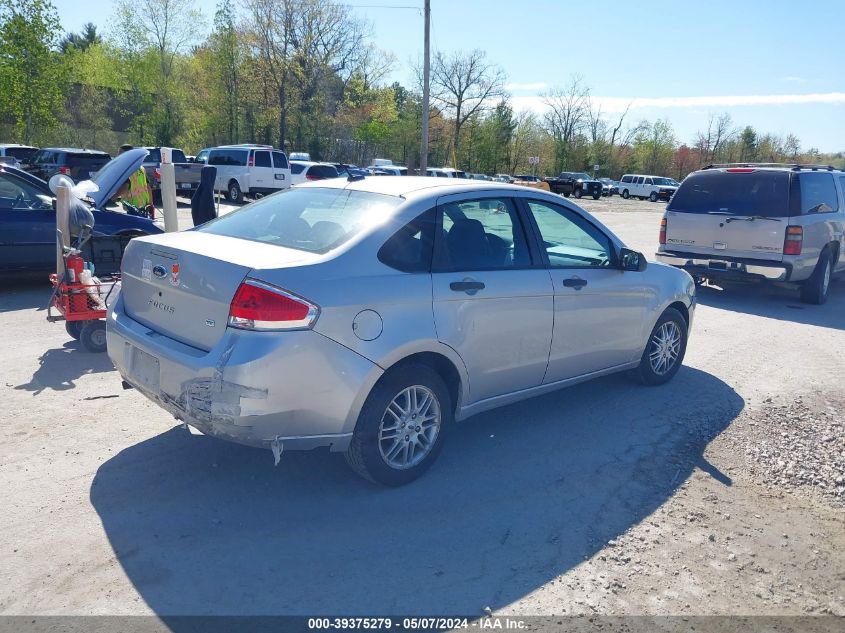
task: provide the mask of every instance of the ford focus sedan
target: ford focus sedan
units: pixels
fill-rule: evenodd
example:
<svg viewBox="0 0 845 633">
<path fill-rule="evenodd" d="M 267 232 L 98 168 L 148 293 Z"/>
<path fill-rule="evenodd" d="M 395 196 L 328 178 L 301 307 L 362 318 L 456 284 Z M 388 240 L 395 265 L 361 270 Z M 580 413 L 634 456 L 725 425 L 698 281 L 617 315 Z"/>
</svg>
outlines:
<svg viewBox="0 0 845 633">
<path fill-rule="evenodd" d="M 345 453 L 351 468 L 374 482 L 395 486 L 415 480 L 437 459 L 449 425 L 474 414 L 606 374 L 631 370 L 648 386 L 669 382 L 682 364 L 695 307 L 695 285 L 687 272 L 647 261 L 584 210 L 555 195 L 509 184 L 411 177 L 396 179 L 355 177 L 308 184 L 269 196 L 193 230 L 134 239 L 123 257 L 123 289 L 108 316 L 108 352 L 124 380 L 186 424 L 215 437 L 272 450 L 277 462 L 283 451 L 321 447 Z"/>
</svg>

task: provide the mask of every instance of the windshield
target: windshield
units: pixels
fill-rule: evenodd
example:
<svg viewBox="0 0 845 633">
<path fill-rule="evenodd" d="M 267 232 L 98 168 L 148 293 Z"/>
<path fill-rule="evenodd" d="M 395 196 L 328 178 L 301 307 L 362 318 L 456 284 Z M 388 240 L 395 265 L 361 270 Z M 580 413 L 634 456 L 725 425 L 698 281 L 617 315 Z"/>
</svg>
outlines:
<svg viewBox="0 0 845 633">
<path fill-rule="evenodd" d="M 343 189 L 309 187 L 288 189 L 260 200 L 203 225 L 196 230 L 209 233 L 239 238 L 316 253 L 324 253 L 340 246 L 366 229 L 383 222 L 402 201 L 400 197 Z"/>
<path fill-rule="evenodd" d="M 662 177 L 652 177 L 653 184 L 661 186 L 673 186 L 675 183 L 668 178 Z"/>
<path fill-rule="evenodd" d="M 592 179 L 588 174 L 584 173 L 576 173 L 572 175 L 575 179 L 586 180 L 590 180 Z"/>
<path fill-rule="evenodd" d="M 713 170 L 699 172 L 688 176 L 672 198 L 667 210 L 685 213 L 713 213 L 733 215 L 756 215 L 768 217 L 789 217 L 789 173 L 782 171 L 754 171 L 747 173 L 735 173 Z"/>
</svg>

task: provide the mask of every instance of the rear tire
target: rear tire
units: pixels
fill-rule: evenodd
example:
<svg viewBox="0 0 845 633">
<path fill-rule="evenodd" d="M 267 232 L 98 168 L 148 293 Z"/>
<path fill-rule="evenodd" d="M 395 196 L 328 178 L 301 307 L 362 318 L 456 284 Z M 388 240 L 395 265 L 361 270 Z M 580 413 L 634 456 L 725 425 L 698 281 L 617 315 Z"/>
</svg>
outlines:
<svg viewBox="0 0 845 633">
<path fill-rule="evenodd" d="M 621 195 L 623 199 L 628 199 L 630 196 L 630 194 L 628 190 L 626 189 L 622 191 Z"/>
<path fill-rule="evenodd" d="M 650 335 L 641 359 L 640 365 L 636 371 L 639 379 L 645 385 L 654 386 L 664 384 L 673 378 L 682 364 L 687 344 L 688 328 L 685 320 L 679 311 L 673 308 L 667 308 L 658 320 Z"/>
<path fill-rule="evenodd" d="M 820 305 L 825 303 L 829 295 L 830 280 L 832 275 L 833 259 L 831 248 L 827 247 L 822 251 L 813 274 L 802 284 L 800 292 L 802 302 L 810 304 Z"/>
<path fill-rule="evenodd" d="M 347 462 L 356 473 L 375 483 L 394 487 L 407 484 L 421 476 L 436 459 L 442 448 L 445 433 L 453 422 L 453 406 L 447 387 L 439 374 L 426 365 L 408 364 L 388 371 L 371 391 L 360 413 L 346 457 Z M 429 434 L 418 422 L 429 421 L 428 415 L 435 415 L 440 419 L 428 426 Z M 409 455 L 408 446 L 426 450 L 422 457 Z M 415 390 L 414 407 L 409 396 L 403 396 L 410 390 Z M 426 397 L 432 399 L 425 408 Z M 399 447 L 398 453 L 392 453 L 395 447 Z M 408 435 L 414 436 L 409 444 Z M 423 440 L 431 442 L 426 447 Z M 436 425 L 436 433 L 431 432 Z"/>
<path fill-rule="evenodd" d="M 592 196 L 594 200 L 596 200 L 600 199 L 601 195 L 602 194 L 595 194 Z"/>
<path fill-rule="evenodd" d="M 81 336 L 81 332 L 84 322 L 80 321 L 65 321 L 65 325 L 66 331 L 74 340 L 79 340 Z"/>
<path fill-rule="evenodd" d="M 652 192 L 649 197 L 649 200 L 654 203 L 658 201 L 658 197 L 656 193 L 657 192 Z"/>
<path fill-rule="evenodd" d="M 81 330 L 80 337 L 80 341 L 86 350 L 93 353 L 100 353 L 105 352 L 107 347 L 106 342 L 106 326 L 104 320 L 93 320 L 85 322 Z"/>
</svg>

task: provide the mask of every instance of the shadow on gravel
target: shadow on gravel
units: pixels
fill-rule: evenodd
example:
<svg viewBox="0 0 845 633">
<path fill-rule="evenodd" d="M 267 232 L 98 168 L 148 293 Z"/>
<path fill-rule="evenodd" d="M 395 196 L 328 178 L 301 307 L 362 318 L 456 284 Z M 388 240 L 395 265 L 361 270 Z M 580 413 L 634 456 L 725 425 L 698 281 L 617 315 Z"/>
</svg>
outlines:
<svg viewBox="0 0 845 633">
<path fill-rule="evenodd" d="M 420 480 L 399 490 L 375 487 L 353 475 L 339 455 L 318 452 L 284 454 L 279 468 L 273 468 L 270 453 L 187 433 L 178 427 L 124 450 L 99 467 L 89 495 L 121 565 L 143 599 L 156 614 L 480 614 L 485 606 L 495 609 L 519 599 L 580 563 L 663 504 L 699 464 L 719 472 L 702 459 L 705 446 L 725 429 L 743 409 L 744 401 L 727 385 L 708 373 L 684 366 L 671 384 L 660 388 L 644 388 L 621 376 L 609 377 L 477 416 L 454 426 L 437 464 Z M 168 624 L 180 632 L 178 619 Z"/>
<path fill-rule="evenodd" d="M 40 275 L 29 275 L 8 279 L 0 278 L 0 313 L 31 309 L 35 309 L 39 311 L 46 311 L 52 292 L 52 287 L 47 278 L 47 273 Z"/>
<path fill-rule="evenodd" d="M 801 302 L 798 290 L 766 284 L 726 284 L 722 287 L 709 285 L 698 287 L 697 297 L 700 304 L 734 312 L 750 314 L 767 318 L 836 329 L 845 329 L 845 280 L 832 282 L 827 302 L 823 305 L 812 305 Z"/>
<path fill-rule="evenodd" d="M 111 361 L 105 353 L 94 353 L 86 351 L 78 341 L 70 340 L 60 348 L 53 348 L 46 351 L 38 358 L 39 366 L 28 383 L 19 385 L 14 388 L 20 390 L 32 391 L 34 395 L 38 395 L 47 388 L 56 391 L 70 390 L 76 387 L 75 381 L 83 375 L 114 371 L 114 367 Z M 59 327 L 63 324 L 55 324 Z"/>
</svg>

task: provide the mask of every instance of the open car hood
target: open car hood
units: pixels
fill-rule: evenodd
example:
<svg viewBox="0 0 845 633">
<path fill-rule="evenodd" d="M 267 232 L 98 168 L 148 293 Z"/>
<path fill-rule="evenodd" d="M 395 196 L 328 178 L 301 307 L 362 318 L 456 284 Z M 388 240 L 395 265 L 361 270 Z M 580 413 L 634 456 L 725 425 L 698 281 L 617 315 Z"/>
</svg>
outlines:
<svg viewBox="0 0 845 633">
<path fill-rule="evenodd" d="M 90 181 L 96 185 L 97 189 L 86 193 L 95 202 L 95 208 L 99 209 L 112 198 L 133 173 L 139 169 L 148 153 L 146 149 L 139 148 L 127 151 L 108 162 Z M 80 183 L 76 186 L 82 188 L 84 184 Z"/>
</svg>

